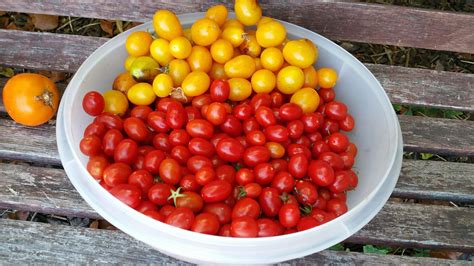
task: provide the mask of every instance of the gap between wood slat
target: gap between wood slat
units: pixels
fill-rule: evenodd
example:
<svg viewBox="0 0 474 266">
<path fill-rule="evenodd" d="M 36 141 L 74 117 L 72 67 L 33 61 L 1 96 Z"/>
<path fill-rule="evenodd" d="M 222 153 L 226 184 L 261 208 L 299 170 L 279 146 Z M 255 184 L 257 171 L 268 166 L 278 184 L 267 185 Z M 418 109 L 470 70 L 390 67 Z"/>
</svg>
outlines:
<svg viewBox="0 0 474 266">
<path fill-rule="evenodd" d="M 471 25 L 474 25 L 474 15 L 468 13 L 443 11 L 387 5 L 347 2 L 305 1 L 297 1 L 290 3 L 283 1 L 266 1 L 261 4 L 264 15 L 288 21 L 309 29 L 332 39 L 384 44 L 460 52 L 474 53 L 474 36 Z M 155 11 L 159 9 L 169 9 L 179 14 L 188 12 L 205 11 L 208 7 L 221 2 L 216 0 L 210 1 L 203 1 L 181 2 L 166 0 L 159 3 L 147 1 L 116 1 L 112 4 L 90 1 L 67 1 L 51 0 L 38 2 L 23 0 L 2 0 L 0 4 L 0 10 L 73 16 L 124 20 L 133 21 L 147 21 L 151 19 Z M 231 9 L 232 3 L 224 3 Z"/>
</svg>

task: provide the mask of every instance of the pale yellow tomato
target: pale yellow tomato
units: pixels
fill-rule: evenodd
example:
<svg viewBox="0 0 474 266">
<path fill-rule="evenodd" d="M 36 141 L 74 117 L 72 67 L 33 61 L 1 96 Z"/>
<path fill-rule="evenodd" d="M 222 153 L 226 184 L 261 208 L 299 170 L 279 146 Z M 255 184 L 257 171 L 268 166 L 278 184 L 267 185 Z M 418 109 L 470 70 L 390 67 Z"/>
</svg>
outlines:
<svg viewBox="0 0 474 266">
<path fill-rule="evenodd" d="M 271 71 L 266 69 L 262 69 L 257 71 L 252 75 L 251 82 L 253 90 L 257 93 L 268 93 L 272 91 L 275 87 L 276 83 L 276 78 L 273 72 Z"/>
<path fill-rule="evenodd" d="M 300 39 L 298 40 L 294 40 L 287 42 L 283 49 L 283 55 L 285 60 L 292 65 L 302 68 L 308 67 L 314 64 L 317 58 L 318 54 L 317 49 L 312 42 L 306 39 Z"/>
<path fill-rule="evenodd" d="M 211 45 L 211 49 L 210 50 L 212 58 L 217 62 L 223 64 L 230 60 L 233 56 L 233 49 L 234 51 L 232 44 L 228 41 L 224 39 L 218 39 Z"/>
<path fill-rule="evenodd" d="M 191 54 L 188 56 L 187 61 L 191 69 L 191 71 L 195 71 L 200 70 L 206 72 L 206 73 L 210 71 L 212 64 L 212 58 L 211 54 L 207 48 L 206 47 L 198 46 L 193 46 L 192 49 Z"/>
<path fill-rule="evenodd" d="M 270 21 L 265 23 L 264 23 L 259 26 L 256 31 L 256 39 L 260 46 L 265 47 L 275 47 L 280 45 L 285 40 L 286 36 L 286 30 L 284 26 L 280 22 L 276 21 Z"/>
<path fill-rule="evenodd" d="M 205 46 L 210 46 L 213 42 L 217 40 L 221 32 L 218 24 L 213 20 L 206 18 L 197 20 L 192 26 L 191 29 L 191 34 L 193 42 L 198 45 Z"/>
<path fill-rule="evenodd" d="M 261 19 L 262 15 L 262 11 L 256 0 L 236 0 L 235 3 L 234 8 L 236 15 L 237 19 L 243 24 L 247 26 L 256 25 L 259 20 Z"/>
<path fill-rule="evenodd" d="M 229 98 L 232 101 L 241 101 L 246 99 L 251 95 L 252 91 L 252 86 L 250 82 L 246 79 L 242 78 L 232 78 L 228 80 L 228 81 L 230 89 L 230 93 Z"/>
<path fill-rule="evenodd" d="M 168 10 L 159 10 L 154 14 L 153 21 L 153 26 L 157 35 L 160 37 L 165 39 L 169 41 L 183 35 L 182 27 L 178 18 L 174 13 Z"/>
<path fill-rule="evenodd" d="M 128 71 L 129 71 L 134 61 L 137 57 L 133 56 L 128 56 L 125 61 L 124 64 L 125 69 Z"/>
<path fill-rule="evenodd" d="M 185 60 L 179 59 L 175 59 L 170 62 L 170 63 L 168 67 L 168 73 L 171 77 L 173 81 L 174 86 L 180 86 L 187 75 L 191 72 L 190 68 L 188 64 Z"/>
<path fill-rule="evenodd" d="M 160 75 L 156 76 L 153 82 L 153 90 L 156 96 L 161 97 L 161 98 L 169 96 L 173 88 L 173 81 L 170 75 L 166 74 L 158 74 Z"/>
<path fill-rule="evenodd" d="M 237 47 L 241 45 L 244 42 L 246 34 L 243 29 L 244 28 L 232 27 L 228 27 L 223 30 L 221 37 L 231 43 L 233 47 Z"/>
<path fill-rule="evenodd" d="M 313 66 L 312 65 L 304 69 L 303 70 L 305 77 L 305 81 L 303 87 L 307 87 L 314 88 L 318 85 L 318 76 L 317 72 Z"/>
<path fill-rule="evenodd" d="M 127 37 L 125 45 L 127 51 L 129 55 L 137 57 L 147 55 L 149 52 L 149 48 L 153 40 L 153 39 L 150 33 L 143 31 L 135 31 L 137 32 L 133 32 Z"/>
<path fill-rule="evenodd" d="M 249 55 L 253 57 L 258 57 L 260 54 L 262 49 L 260 45 L 258 43 L 255 36 L 256 35 L 248 34 L 245 37 L 245 38 L 244 42 L 240 45 L 240 49 L 243 54 L 245 54 Z"/>
<path fill-rule="evenodd" d="M 109 90 L 102 94 L 102 95 L 104 99 L 104 112 L 107 112 L 119 115 L 120 116 L 124 115 L 128 108 L 129 104 L 129 103 L 126 96 L 122 92 L 115 90 Z"/>
<path fill-rule="evenodd" d="M 182 36 L 174 39 L 170 41 L 169 46 L 169 50 L 172 56 L 173 56 L 178 59 L 184 59 L 188 57 L 191 54 L 192 46 L 189 40 Z"/>
<path fill-rule="evenodd" d="M 332 88 L 336 85 L 337 79 L 338 78 L 337 73 L 334 69 L 330 68 L 322 68 L 318 69 L 317 74 L 318 83 L 321 88 Z"/>
<path fill-rule="evenodd" d="M 257 28 L 264 24 L 268 22 L 274 21 L 274 19 L 270 17 L 262 16 L 260 20 L 258 21 Z"/>
<path fill-rule="evenodd" d="M 222 27 L 222 29 L 225 29 L 229 27 L 236 27 L 241 29 L 244 30 L 244 25 L 236 19 L 230 19 L 226 21 Z"/>
<path fill-rule="evenodd" d="M 225 22 L 227 18 L 228 12 L 227 8 L 223 5 L 217 5 L 210 7 L 207 11 L 205 15 L 206 18 L 213 20 L 221 27 Z"/>
<path fill-rule="evenodd" d="M 148 105 L 152 103 L 153 103 L 156 98 L 156 96 L 153 90 L 153 86 L 148 83 L 137 83 L 130 88 L 127 93 L 128 100 L 132 103 L 136 105 Z"/>
<path fill-rule="evenodd" d="M 220 79 L 226 79 L 228 78 L 225 73 L 224 66 L 223 64 L 220 64 L 216 62 L 215 61 L 212 65 L 210 72 L 209 70 L 209 75 L 213 80 Z"/>
<path fill-rule="evenodd" d="M 271 48 L 266 48 L 261 54 L 260 58 L 263 68 L 276 72 L 282 68 L 284 61 L 283 55 L 280 49 L 273 47 L 269 47 Z"/>
<path fill-rule="evenodd" d="M 295 66 L 288 66 L 283 68 L 278 72 L 277 79 L 277 87 L 279 91 L 285 94 L 292 94 L 298 90 L 303 87 L 304 81 L 304 75 L 303 71 L 299 68 Z"/>
<path fill-rule="evenodd" d="M 210 79 L 207 73 L 206 73 L 202 71 L 194 71 L 190 73 L 189 73 L 184 80 L 181 87 L 186 96 L 195 97 L 193 96 L 198 96 L 203 94 L 208 90 L 210 83 Z"/>
<path fill-rule="evenodd" d="M 169 47 L 169 42 L 162 38 L 160 38 L 153 41 L 150 47 L 150 53 L 151 55 L 160 65 L 165 66 L 172 60 L 174 59 L 174 58 L 170 52 Z"/>
<path fill-rule="evenodd" d="M 291 98 L 289 102 L 294 103 L 300 106 L 304 113 L 311 113 L 315 111 L 318 107 L 320 102 L 320 98 L 319 95 L 315 89 L 311 88 L 302 88 L 294 93 Z"/>
<path fill-rule="evenodd" d="M 253 58 L 247 55 L 240 55 L 235 57 L 229 61 L 224 65 L 225 72 L 228 77 L 231 78 L 250 78 L 255 71 L 255 62 Z"/>
<path fill-rule="evenodd" d="M 262 69 L 263 69 L 262 62 L 261 64 L 261 59 L 257 57 L 258 58 L 254 58 L 255 63 L 256 71 Z"/>
</svg>

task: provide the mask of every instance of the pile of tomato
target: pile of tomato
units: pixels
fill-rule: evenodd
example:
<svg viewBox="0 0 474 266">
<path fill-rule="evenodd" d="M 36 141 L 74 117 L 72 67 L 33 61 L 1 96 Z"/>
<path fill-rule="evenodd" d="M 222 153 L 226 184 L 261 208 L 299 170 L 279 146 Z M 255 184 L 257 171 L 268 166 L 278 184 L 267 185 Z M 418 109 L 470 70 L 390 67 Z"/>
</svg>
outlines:
<svg viewBox="0 0 474 266">
<path fill-rule="evenodd" d="M 86 169 L 107 191 L 132 208 L 159 221 L 184 229 L 207 234 L 237 237 L 267 237 L 305 230 L 325 223 L 347 212 L 346 192 L 357 187 L 358 178 L 352 167 L 358 150 L 344 133 L 354 129 L 354 120 L 345 104 L 336 100 L 333 88 L 337 81 L 337 73 L 331 68 L 315 69 L 313 65 L 317 59 L 318 48 L 308 39 L 287 40 L 284 26 L 279 22 L 261 15 L 261 9 L 255 1 L 235 1 L 236 19 L 227 19 L 227 8 L 222 5 L 211 7 L 204 18 L 197 20 L 190 29 L 183 29 L 176 15 L 166 10 L 157 11 L 152 22 L 158 39 L 147 32 L 139 31 L 130 34 L 126 42 L 126 48 L 130 56 L 125 63 L 126 72 L 119 75 L 114 82 L 113 89 L 102 94 L 95 91 L 88 92 L 83 99 L 84 110 L 96 118 L 85 130 L 79 149 L 90 158 Z M 256 24 L 256 31 L 245 29 Z"/>
</svg>

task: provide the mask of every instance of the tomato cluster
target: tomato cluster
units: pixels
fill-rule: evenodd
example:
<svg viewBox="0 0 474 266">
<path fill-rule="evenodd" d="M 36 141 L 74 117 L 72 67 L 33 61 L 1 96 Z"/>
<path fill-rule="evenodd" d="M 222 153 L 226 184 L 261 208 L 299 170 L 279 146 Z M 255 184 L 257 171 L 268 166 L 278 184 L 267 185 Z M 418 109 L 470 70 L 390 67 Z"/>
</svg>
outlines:
<svg viewBox="0 0 474 266">
<path fill-rule="evenodd" d="M 84 111 L 96 118 L 85 130 L 80 146 L 81 152 L 90 157 L 86 168 L 92 177 L 114 196 L 132 208 L 159 221 L 184 229 L 207 234 L 237 237 L 268 237 L 305 230 L 325 223 L 347 212 L 346 192 L 357 187 L 358 177 L 351 169 L 357 153 L 357 148 L 344 133 L 354 129 L 354 121 L 345 104 L 335 100 L 336 71 L 328 68 L 315 69 L 313 65 L 317 56 L 317 48 L 308 40 L 286 40 L 286 33 L 282 24 L 268 17 L 261 17 L 261 9 L 255 1 L 236 1 L 235 8 L 237 20 L 227 20 L 227 10 L 223 5 L 210 8 L 204 18 L 194 23 L 190 30 L 182 29 L 176 16 L 169 11 L 161 10 L 154 15 L 154 28 L 160 38 L 154 40 L 143 32 L 133 33 L 127 40 L 126 47 L 133 60 L 129 59 L 125 63 L 130 73 L 121 74 L 114 82 L 114 89 L 102 94 L 90 91 L 83 98 Z M 132 71 L 137 63 L 153 67 L 146 72 Z M 165 72 L 149 77 L 158 65 L 167 66 Z M 244 26 L 258 24 L 255 33 L 244 32 Z"/>
</svg>

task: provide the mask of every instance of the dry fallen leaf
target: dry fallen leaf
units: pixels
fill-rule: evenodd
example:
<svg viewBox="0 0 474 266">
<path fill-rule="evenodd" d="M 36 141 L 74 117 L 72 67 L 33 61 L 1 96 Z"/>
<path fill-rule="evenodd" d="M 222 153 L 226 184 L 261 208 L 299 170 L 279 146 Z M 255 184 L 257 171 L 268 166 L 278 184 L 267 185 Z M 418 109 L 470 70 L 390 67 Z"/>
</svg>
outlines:
<svg viewBox="0 0 474 266">
<path fill-rule="evenodd" d="M 432 257 L 446 259 L 457 260 L 460 255 L 461 257 L 462 253 L 448 250 L 431 250 L 430 252 L 430 256 Z"/>
<path fill-rule="evenodd" d="M 11 30 L 16 30 L 17 28 L 17 27 L 12 21 L 10 24 L 6 26 L 6 29 Z"/>
<path fill-rule="evenodd" d="M 107 20 L 101 20 L 100 22 L 100 26 L 103 31 L 107 33 L 111 36 L 113 35 L 113 26 L 112 22 L 111 22 Z"/>
<path fill-rule="evenodd" d="M 99 222 L 98 220 L 94 220 L 89 226 L 89 228 L 98 229 L 99 227 Z"/>
<path fill-rule="evenodd" d="M 6 28 L 6 26 L 7 26 L 9 22 L 9 18 L 5 17 L 0 17 L 0 28 Z"/>
<path fill-rule="evenodd" d="M 99 220 L 99 227 L 100 229 L 117 230 L 117 228 L 115 227 L 107 221 L 105 220 Z"/>
<path fill-rule="evenodd" d="M 58 25 L 59 23 L 58 16 L 47 15 L 39 14 L 31 14 L 32 21 L 35 27 L 36 28 L 42 30 L 50 30 L 54 29 L 59 26 Z"/>
<path fill-rule="evenodd" d="M 29 215 L 29 212 L 27 211 L 17 211 L 16 214 L 17 219 L 19 220 L 26 221 Z"/>
<path fill-rule="evenodd" d="M 6 12 L 4 11 L 0 11 L 0 16 L 2 16 L 6 14 Z"/>
</svg>

